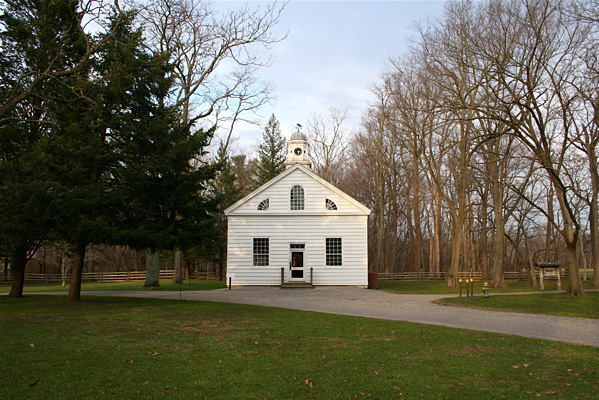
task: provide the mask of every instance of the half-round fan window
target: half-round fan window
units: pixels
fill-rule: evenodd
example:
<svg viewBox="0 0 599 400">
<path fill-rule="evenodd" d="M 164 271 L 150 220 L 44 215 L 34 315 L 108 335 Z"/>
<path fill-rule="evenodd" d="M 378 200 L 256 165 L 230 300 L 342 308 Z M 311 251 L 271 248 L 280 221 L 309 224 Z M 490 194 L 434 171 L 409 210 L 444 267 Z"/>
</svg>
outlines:
<svg viewBox="0 0 599 400">
<path fill-rule="evenodd" d="M 332 200 L 328 199 L 326 199 L 326 209 L 329 210 L 337 210 L 337 206 L 336 205 Z"/>
<path fill-rule="evenodd" d="M 268 210 L 269 208 L 269 199 L 264 199 L 266 200 L 261 201 L 258 206 L 257 209 L 261 211 L 264 210 Z"/>
</svg>

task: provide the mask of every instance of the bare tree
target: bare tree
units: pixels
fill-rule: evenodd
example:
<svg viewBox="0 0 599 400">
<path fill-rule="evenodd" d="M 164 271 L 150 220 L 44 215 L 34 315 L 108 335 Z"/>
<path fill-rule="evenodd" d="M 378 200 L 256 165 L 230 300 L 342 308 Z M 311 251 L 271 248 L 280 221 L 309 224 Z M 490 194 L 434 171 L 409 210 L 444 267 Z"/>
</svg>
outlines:
<svg viewBox="0 0 599 400">
<path fill-rule="evenodd" d="M 523 3 L 515 2 L 503 3 L 497 8 L 491 3 L 492 18 L 501 22 L 502 31 L 490 33 L 495 40 L 486 40 L 492 45 L 480 49 L 480 55 L 493 62 L 494 68 L 488 75 L 487 95 L 492 96 L 495 104 L 491 107 L 475 106 L 487 116 L 509 127 L 509 133 L 515 135 L 529 150 L 532 156 L 546 172 L 559 204 L 562 221 L 560 227 L 555 221 L 551 221 L 562 237 L 566 245 L 567 263 L 570 274 L 570 283 L 567 293 L 571 295 L 584 295 L 581 285 L 576 257 L 580 223 L 573 209 L 573 197 L 565 167 L 572 134 L 572 127 L 568 115 L 562 111 L 569 106 L 573 93 L 570 83 L 580 65 L 575 59 L 575 54 L 580 50 L 587 36 L 582 27 L 564 23 L 560 1 L 536 0 Z"/>
<path fill-rule="evenodd" d="M 311 150 L 310 154 L 315 172 L 328 181 L 337 186 L 342 179 L 344 170 L 348 160 L 347 150 L 350 137 L 350 133 L 343 125 L 347 117 L 347 110 L 342 110 L 335 107 L 330 107 L 326 114 L 313 113 L 308 122 L 307 129 L 311 144 Z"/>
<path fill-rule="evenodd" d="M 267 48 L 283 39 L 274 36 L 272 32 L 285 6 L 274 3 L 267 6 L 265 10 L 258 8 L 252 9 L 248 6 L 221 14 L 214 11 L 207 0 L 154 0 L 148 3 L 135 3 L 138 8 L 151 45 L 155 51 L 168 53 L 176 67 L 177 89 L 177 102 L 183 106 L 183 120 L 210 118 L 211 123 L 238 121 L 242 113 L 255 110 L 266 102 L 270 95 L 270 87 L 255 80 L 256 69 L 269 65 L 270 60 L 260 55 L 259 47 Z"/>
</svg>

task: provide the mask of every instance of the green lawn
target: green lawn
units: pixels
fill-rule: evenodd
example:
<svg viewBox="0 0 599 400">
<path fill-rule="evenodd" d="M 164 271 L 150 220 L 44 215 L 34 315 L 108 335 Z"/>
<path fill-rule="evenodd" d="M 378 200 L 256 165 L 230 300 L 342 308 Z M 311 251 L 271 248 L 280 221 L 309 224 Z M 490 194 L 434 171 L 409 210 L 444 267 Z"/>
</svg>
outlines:
<svg viewBox="0 0 599 400">
<path fill-rule="evenodd" d="M 393 293 L 408 294 L 457 294 L 459 289 L 446 289 L 446 281 L 397 281 L 379 280 L 379 289 Z M 540 291 L 539 287 L 531 287 L 528 282 L 523 282 L 515 281 L 513 282 L 506 282 L 507 287 L 499 288 L 490 288 L 491 293 L 496 292 L 515 292 Z M 557 281 L 545 281 L 545 290 L 557 290 Z M 474 293 L 482 293 L 483 281 L 474 281 Z M 592 281 L 583 282 L 583 288 L 590 289 Z M 568 282 L 562 282 L 562 291 L 568 287 Z M 463 291 L 465 294 L 465 286 Z"/>
<path fill-rule="evenodd" d="M 523 295 L 498 296 L 466 298 L 453 297 L 438 300 L 443 303 L 464 306 L 478 307 L 508 311 L 531 313 L 536 313 L 599 319 L 599 292 L 588 292 L 586 297 L 567 297 L 561 294 L 545 294 L 539 295 L 535 294 Z"/>
<path fill-rule="evenodd" d="M 92 282 L 84 282 L 82 285 L 82 291 L 141 291 L 162 290 L 179 291 L 179 289 L 186 291 L 190 290 L 195 291 L 199 291 L 219 289 L 225 288 L 225 282 L 219 281 L 204 281 L 198 280 L 186 281 L 181 285 L 173 284 L 171 280 L 160 280 L 160 287 L 152 288 L 143 288 L 143 281 L 129 282 L 108 283 Z M 63 288 L 60 283 L 25 283 L 24 290 L 25 293 L 45 292 L 68 292 L 68 284 Z M 2 284 L 0 287 L 0 293 L 8 293 L 10 290 L 10 284 Z"/>
<path fill-rule="evenodd" d="M 20 299 L 0 298 L 0 398 L 5 399 L 186 399 L 395 399 L 436 398 L 467 399 L 534 399 L 538 398 L 594 399 L 599 392 L 599 348 L 589 347 L 481 332 L 364 318 L 244 305 L 144 299 L 86 297 L 82 302 L 70 303 L 59 297 L 33 295 Z"/>
</svg>

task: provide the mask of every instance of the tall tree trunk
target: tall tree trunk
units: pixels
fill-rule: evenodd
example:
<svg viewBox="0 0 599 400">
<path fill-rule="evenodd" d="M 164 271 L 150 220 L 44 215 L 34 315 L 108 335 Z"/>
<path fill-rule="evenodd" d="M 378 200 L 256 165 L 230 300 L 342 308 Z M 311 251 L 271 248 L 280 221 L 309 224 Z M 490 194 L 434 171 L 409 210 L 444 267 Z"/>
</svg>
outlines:
<svg viewBox="0 0 599 400">
<path fill-rule="evenodd" d="M 592 187 L 592 197 L 590 203 L 590 226 L 591 248 L 591 252 L 592 256 L 591 261 L 591 267 L 594 271 L 593 283 L 593 287 L 599 287 L 599 207 L 598 203 L 599 199 L 599 176 L 597 162 L 597 158 L 592 148 L 589 152 L 589 165 Z"/>
<path fill-rule="evenodd" d="M 580 277 L 579 268 L 577 260 L 577 253 L 578 235 L 580 235 L 580 228 L 575 219 L 575 215 L 572 212 L 568 200 L 565 189 L 561 182 L 557 179 L 555 175 L 551 175 L 550 178 L 554 187 L 561 213 L 563 227 L 562 236 L 566 245 L 567 260 L 569 276 L 569 284 L 566 293 L 567 296 L 585 296 Z"/>
<path fill-rule="evenodd" d="M 457 215 L 455 219 L 455 231 L 453 235 L 451 247 L 452 247 L 450 268 L 447 280 L 447 288 L 453 288 L 457 287 L 458 278 L 461 262 L 461 255 L 465 217 L 465 209 L 457 210 Z"/>
<path fill-rule="evenodd" d="M 496 228 L 493 245 L 493 287 L 504 287 L 505 285 L 504 281 L 505 259 L 505 224 L 502 207 L 502 201 L 497 201 L 494 197 L 493 201 L 494 205 L 495 222 Z"/>
<path fill-rule="evenodd" d="M 525 234 L 524 233 L 524 238 L 527 256 L 529 275 L 530 273 L 530 277 L 529 279 L 531 286 L 536 287 L 537 285 L 536 275 L 534 267 L 534 254 L 530 245 L 530 242 L 527 235 Z"/>
<path fill-rule="evenodd" d="M 553 226 L 551 223 L 551 219 L 554 218 L 554 206 L 553 208 L 554 193 L 553 188 L 549 188 L 547 196 L 547 213 L 549 217 L 547 221 L 545 236 L 545 250 L 544 261 L 554 261 L 549 259 L 549 255 L 551 250 L 555 250 L 556 243 L 555 245 L 553 238 Z"/>
<path fill-rule="evenodd" d="M 442 209 L 441 204 L 442 202 L 441 195 L 437 189 L 435 189 L 434 199 L 435 199 L 434 229 L 434 254 L 431 255 L 431 259 L 434 264 L 434 272 L 441 272 L 441 248 L 442 226 L 441 215 Z"/>
<path fill-rule="evenodd" d="M 578 260 L 579 270 L 581 266 L 584 272 L 583 275 L 583 282 L 587 282 L 587 265 L 586 258 L 584 252 L 584 247 L 582 237 L 582 235 L 578 236 L 577 250 Z"/>
<path fill-rule="evenodd" d="M 81 287 L 82 279 L 82 274 L 83 270 L 87 244 L 81 242 L 76 244 L 74 254 L 71 279 L 68 292 L 67 299 L 71 301 L 76 301 L 80 300 Z"/>
<path fill-rule="evenodd" d="M 489 248 L 487 234 L 488 226 L 488 218 L 489 210 L 488 212 L 487 202 L 489 190 L 490 181 L 487 174 L 485 174 L 484 186 L 481 201 L 481 233 L 480 237 L 481 259 L 481 263 L 482 281 L 489 281 Z"/>
<path fill-rule="evenodd" d="M 499 162 L 497 154 L 499 147 L 499 139 L 490 145 L 489 161 L 487 164 L 490 177 L 490 193 L 492 198 L 495 233 L 493 236 L 493 268 L 492 287 L 504 287 L 505 255 L 505 220 L 503 212 L 504 189 L 500 179 Z"/>
<path fill-rule="evenodd" d="M 377 228 L 376 256 L 376 260 L 374 264 L 374 272 L 381 272 L 384 267 L 383 256 L 384 234 L 385 236 L 384 228 L 385 224 L 384 213 L 385 204 L 384 200 L 385 194 L 385 183 L 383 180 L 382 161 L 382 157 L 380 153 L 382 150 L 377 153 L 377 178 L 378 182 L 376 206 L 378 212 L 376 216 L 377 220 L 375 224 Z"/>
<path fill-rule="evenodd" d="M 174 284 L 178 284 L 182 283 L 183 279 L 182 275 L 183 267 L 183 254 L 181 250 L 176 248 L 175 252 L 174 265 L 174 277 L 173 282 Z"/>
<path fill-rule="evenodd" d="M 13 279 L 11 288 L 8 297 L 17 298 L 23 297 L 24 280 L 26 264 L 28 263 L 27 250 L 25 249 L 16 249 L 14 256 L 14 261 L 12 265 L 13 275 Z"/>
<path fill-rule="evenodd" d="M 565 293 L 568 296 L 586 296 L 582 287 L 582 283 L 580 277 L 577 256 L 577 248 L 576 241 L 574 244 L 566 242 L 567 267 L 570 275 L 569 280 L 568 288 Z"/>
<path fill-rule="evenodd" d="M 66 286 L 66 276 L 68 272 L 68 262 L 66 257 L 62 257 L 60 266 L 61 265 L 60 269 L 61 275 L 61 286 L 64 287 Z"/>
<path fill-rule="evenodd" d="M 160 285 L 159 281 L 160 259 L 160 250 L 155 250 L 147 249 L 146 254 L 146 273 L 143 287 L 159 287 Z"/>
<path fill-rule="evenodd" d="M 116 268 L 116 272 L 119 272 L 121 267 L 121 263 L 126 251 L 126 246 L 122 246 L 121 249 L 118 259 Z"/>
<path fill-rule="evenodd" d="M 413 267 L 415 271 L 421 271 L 423 264 L 422 230 L 421 227 L 420 200 L 420 184 L 419 161 L 417 155 L 413 157 L 412 163 L 413 165 L 412 184 L 413 196 L 412 201 L 412 205 L 414 229 L 414 256 L 413 261 L 414 265 Z"/>
</svg>

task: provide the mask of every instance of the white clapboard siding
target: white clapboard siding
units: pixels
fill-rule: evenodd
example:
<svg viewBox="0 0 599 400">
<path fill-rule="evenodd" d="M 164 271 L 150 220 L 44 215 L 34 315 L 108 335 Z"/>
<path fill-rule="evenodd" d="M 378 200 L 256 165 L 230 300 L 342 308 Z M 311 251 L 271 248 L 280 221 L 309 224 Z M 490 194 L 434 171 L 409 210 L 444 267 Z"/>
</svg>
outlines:
<svg viewBox="0 0 599 400">
<path fill-rule="evenodd" d="M 282 267 L 285 272 L 285 280 L 288 280 L 290 243 L 305 243 L 304 259 L 305 275 L 309 280 L 309 270 L 313 268 L 313 284 L 318 285 L 367 285 L 367 242 L 366 238 L 367 216 L 330 215 L 330 216 L 229 216 L 228 253 L 228 275 L 232 278 L 231 285 L 280 285 Z M 325 241 L 327 237 L 333 238 L 342 237 L 342 266 L 325 266 Z M 253 267 L 253 238 L 269 238 L 269 267 Z"/>
</svg>

